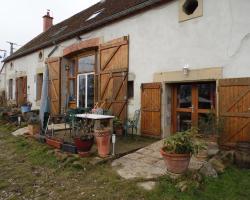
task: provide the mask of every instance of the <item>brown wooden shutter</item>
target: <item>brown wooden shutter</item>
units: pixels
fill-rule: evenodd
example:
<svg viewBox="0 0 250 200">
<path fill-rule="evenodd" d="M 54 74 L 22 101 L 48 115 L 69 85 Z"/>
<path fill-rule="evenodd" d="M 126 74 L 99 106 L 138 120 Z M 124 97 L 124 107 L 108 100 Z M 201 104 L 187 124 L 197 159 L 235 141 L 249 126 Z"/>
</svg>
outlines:
<svg viewBox="0 0 250 200">
<path fill-rule="evenodd" d="M 141 132 L 143 135 L 147 135 L 159 137 L 161 136 L 161 83 L 145 83 L 147 84 L 142 84 L 141 89 Z"/>
<path fill-rule="evenodd" d="M 128 37 L 124 37 L 109 42 L 104 44 L 100 45 L 99 52 L 100 59 L 99 80 L 98 86 L 99 88 L 99 102 L 105 102 L 104 108 L 111 110 L 114 115 L 119 117 L 121 120 L 125 120 L 127 117 L 127 92 L 128 70 L 128 50 L 129 46 L 128 41 Z"/>
<path fill-rule="evenodd" d="M 240 78 L 236 79 L 225 79 L 219 80 L 219 89 L 218 87 L 219 95 L 219 114 L 223 122 L 223 128 L 224 126 L 223 132 L 221 136 L 221 143 L 226 146 L 233 147 L 237 141 L 250 141 L 250 78 Z"/>
<path fill-rule="evenodd" d="M 16 78 L 15 83 L 16 87 L 15 85 L 15 93 L 16 103 L 19 108 L 20 104 L 19 106 L 19 101 L 18 94 L 19 96 L 18 92 L 18 88 L 19 84 L 17 83 L 19 83 L 18 78 Z"/>
<path fill-rule="evenodd" d="M 51 115 L 55 115 L 60 114 L 60 77 L 61 59 L 59 58 L 49 58 L 47 61 L 49 72 L 49 89 L 50 105 L 50 109 Z"/>
</svg>

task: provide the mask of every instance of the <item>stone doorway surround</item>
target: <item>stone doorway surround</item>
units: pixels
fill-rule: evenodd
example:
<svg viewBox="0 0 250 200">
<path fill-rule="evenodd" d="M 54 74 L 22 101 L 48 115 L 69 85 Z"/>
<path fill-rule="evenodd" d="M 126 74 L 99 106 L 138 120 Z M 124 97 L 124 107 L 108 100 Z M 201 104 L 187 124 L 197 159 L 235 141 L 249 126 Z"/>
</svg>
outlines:
<svg viewBox="0 0 250 200">
<path fill-rule="evenodd" d="M 153 82 L 161 82 L 163 87 L 162 102 L 161 108 L 162 108 L 162 133 L 162 138 L 164 138 L 170 135 L 171 133 L 171 119 L 172 109 L 171 105 L 172 103 L 171 84 L 174 83 L 194 82 L 211 81 L 216 81 L 216 85 L 218 85 L 217 83 L 219 79 L 223 78 L 223 68 L 221 67 L 211 67 L 209 68 L 198 68 L 200 69 L 190 68 L 188 70 L 188 74 L 187 72 L 186 76 L 182 70 L 178 71 L 174 71 L 164 72 L 155 73 L 153 77 Z M 216 91 L 217 106 L 218 108 L 218 91 Z M 217 109 L 217 113 L 218 115 L 218 111 Z"/>
</svg>

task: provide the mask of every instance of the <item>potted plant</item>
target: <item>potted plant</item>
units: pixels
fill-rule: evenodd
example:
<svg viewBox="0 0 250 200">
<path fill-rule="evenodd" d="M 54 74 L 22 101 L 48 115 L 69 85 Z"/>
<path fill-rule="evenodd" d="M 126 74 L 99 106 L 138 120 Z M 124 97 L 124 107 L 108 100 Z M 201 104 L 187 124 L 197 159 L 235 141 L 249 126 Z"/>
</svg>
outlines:
<svg viewBox="0 0 250 200">
<path fill-rule="evenodd" d="M 36 117 L 32 116 L 28 121 L 28 127 L 29 133 L 32 137 L 33 136 L 37 134 L 39 134 L 40 130 L 40 121 L 38 117 Z"/>
<path fill-rule="evenodd" d="M 98 151 L 99 156 L 103 158 L 108 156 L 110 152 L 110 145 L 111 133 L 110 128 L 106 128 L 100 127 L 97 129 L 96 129 L 94 133 L 97 145 Z"/>
<path fill-rule="evenodd" d="M 222 118 L 217 117 L 215 111 L 211 110 L 208 114 L 205 115 L 205 117 L 201 117 L 199 120 L 199 136 L 206 140 L 206 141 L 211 142 L 218 143 L 219 138 L 220 134 L 223 130 L 224 125 L 223 120 Z"/>
<path fill-rule="evenodd" d="M 77 148 L 78 152 L 79 155 L 83 157 L 88 156 L 91 149 L 94 143 L 94 138 L 92 128 L 93 127 L 92 123 L 88 123 L 88 120 L 84 120 L 81 127 L 81 131 L 79 135 L 77 134 L 74 138 L 74 142 Z"/>
<path fill-rule="evenodd" d="M 123 135 L 123 124 L 121 120 L 117 117 L 115 117 L 113 121 L 113 123 L 114 131 L 116 135 L 121 135 L 119 136 Z"/>
<path fill-rule="evenodd" d="M 197 133 L 197 129 L 192 128 L 192 129 L 185 131 L 176 133 L 176 134 L 170 136 L 164 140 L 164 144 L 163 147 L 160 152 L 163 157 L 164 160 L 168 171 L 177 174 L 181 174 L 185 172 L 188 168 L 189 164 L 192 154 L 196 154 L 201 147 L 199 143 L 194 140 Z"/>
</svg>

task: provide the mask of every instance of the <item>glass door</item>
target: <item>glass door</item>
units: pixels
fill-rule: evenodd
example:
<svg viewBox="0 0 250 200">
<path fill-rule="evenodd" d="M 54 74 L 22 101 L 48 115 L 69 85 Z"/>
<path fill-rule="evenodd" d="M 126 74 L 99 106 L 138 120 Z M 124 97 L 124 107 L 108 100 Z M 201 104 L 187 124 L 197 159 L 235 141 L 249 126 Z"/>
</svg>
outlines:
<svg viewBox="0 0 250 200">
<path fill-rule="evenodd" d="M 184 131 L 189 129 L 192 127 L 198 127 L 200 122 L 207 118 L 210 113 L 215 111 L 216 86 L 214 82 L 207 83 L 192 83 L 178 84 L 173 86 L 172 121 L 172 132 Z"/>
<path fill-rule="evenodd" d="M 94 73 L 87 73 L 83 74 L 79 74 L 77 78 L 77 107 L 89 108 L 93 108 L 94 104 Z"/>
<path fill-rule="evenodd" d="M 191 128 L 192 124 L 192 114 L 194 110 L 194 105 L 192 92 L 193 92 L 192 88 L 192 84 L 181 84 L 183 85 L 178 85 L 176 88 L 176 131 L 183 131 Z"/>
</svg>

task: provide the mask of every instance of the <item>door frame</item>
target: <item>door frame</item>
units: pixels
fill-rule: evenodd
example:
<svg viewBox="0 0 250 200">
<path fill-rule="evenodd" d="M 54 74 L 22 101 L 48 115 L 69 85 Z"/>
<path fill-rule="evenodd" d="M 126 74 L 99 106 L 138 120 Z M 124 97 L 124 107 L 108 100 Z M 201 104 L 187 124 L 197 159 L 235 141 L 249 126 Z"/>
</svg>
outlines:
<svg viewBox="0 0 250 200">
<path fill-rule="evenodd" d="M 182 82 L 171 84 L 172 99 L 171 101 L 172 105 L 171 108 L 171 133 L 176 133 L 177 131 L 177 116 L 178 112 L 187 113 L 191 113 L 191 119 L 192 125 L 190 126 L 197 127 L 198 127 L 198 118 L 200 113 L 208 113 L 212 110 L 210 109 L 199 109 L 198 106 L 198 97 L 199 99 L 198 89 L 197 85 L 199 84 L 214 83 L 215 85 L 215 95 L 214 93 L 215 101 L 213 111 L 215 113 L 217 113 L 217 101 L 218 99 L 216 93 L 217 84 L 216 81 L 211 81 L 188 82 Z M 191 85 L 191 100 L 192 106 L 188 108 L 178 108 L 177 105 L 177 87 L 181 85 Z"/>
<path fill-rule="evenodd" d="M 85 76 L 85 83 L 86 87 L 85 88 L 85 94 L 87 94 L 88 86 L 88 78 L 86 78 L 87 77 L 89 76 L 87 75 L 95 75 L 95 73 L 93 72 L 89 72 L 91 73 L 87 73 L 79 74 L 77 76 L 77 90 L 76 92 L 77 100 L 76 104 L 77 102 L 77 107 L 79 107 L 79 88 L 80 90 L 79 81 L 79 77 L 81 76 Z M 85 106 L 83 107 L 87 108 L 88 97 L 89 96 L 85 95 Z M 94 100 L 95 102 L 95 97 Z"/>
</svg>

